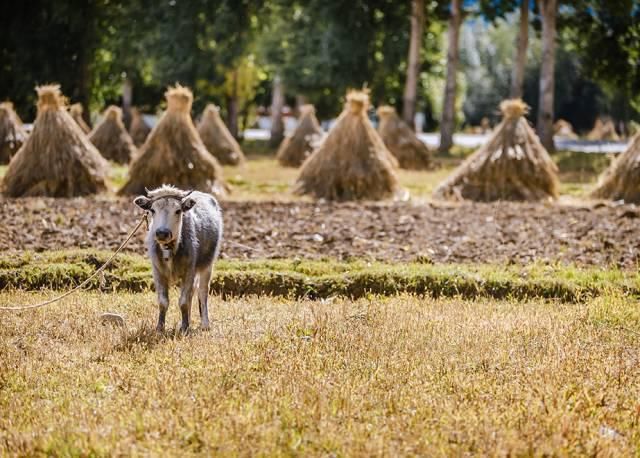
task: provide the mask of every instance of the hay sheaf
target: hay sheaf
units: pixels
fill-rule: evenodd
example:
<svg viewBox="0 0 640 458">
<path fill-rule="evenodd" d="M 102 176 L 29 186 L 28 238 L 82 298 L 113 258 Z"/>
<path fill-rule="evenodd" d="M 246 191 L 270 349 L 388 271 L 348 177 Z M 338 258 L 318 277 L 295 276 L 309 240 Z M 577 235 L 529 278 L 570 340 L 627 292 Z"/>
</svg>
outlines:
<svg viewBox="0 0 640 458">
<path fill-rule="evenodd" d="M 131 122 L 129 132 L 135 146 L 138 148 L 142 146 L 146 140 L 148 136 L 151 131 L 151 127 L 146 123 L 140 111 L 136 108 L 131 108 Z"/>
<path fill-rule="evenodd" d="M 74 103 L 69 108 L 69 112 L 71 116 L 81 129 L 83 133 L 88 134 L 92 130 L 89 126 L 85 121 L 83 117 L 83 111 L 84 113 L 83 106 L 79 103 Z"/>
<path fill-rule="evenodd" d="M 573 127 L 569 122 L 563 119 L 559 119 L 554 123 L 553 127 L 554 135 L 563 138 L 567 139 L 576 140 L 580 137 L 574 132 Z"/>
<path fill-rule="evenodd" d="M 323 142 L 302 165 L 294 190 L 297 194 L 308 194 L 318 198 L 341 201 L 366 199 L 375 200 L 406 194 L 400 187 L 396 173 L 397 161 L 388 150 L 370 122 L 367 113 L 369 98 L 365 92 L 353 91 L 347 95 L 347 104 L 336 123 Z"/>
<path fill-rule="evenodd" d="M 640 133 L 637 133 L 632 139 L 628 147 L 611 165 L 602 175 L 595 190 L 591 194 L 592 197 L 597 198 L 615 200 L 622 200 L 627 203 L 640 203 Z"/>
<path fill-rule="evenodd" d="M 315 108 L 311 105 L 303 105 L 300 109 L 300 116 L 298 124 L 294 132 L 282 141 L 276 155 L 278 161 L 281 165 L 289 167 L 299 167 L 307 158 L 319 144 L 323 135 L 323 131 L 315 115 Z"/>
<path fill-rule="evenodd" d="M 0 164 L 7 164 L 26 140 L 27 135 L 23 127 L 22 122 L 15 111 L 11 102 L 4 102 L 0 104 Z"/>
<path fill-rule="evenodd" d="M 615 129 L 615 127 L 611 119 L 604 120 L 600 118 L 598 118 L 595 123 L 593 129 L 587 134 L 587 139 L 591 141 L 619 141 L 620 138 Z"/>
<path fill-rule="evenodd" d="M 434 192 L 434 196 L 438 198 L 458 200 L 466 199 L 478 201 L 513 200 L 518 201 L 533 201 L 557 198 L 559 192 L 558 169 L 524 117 L 527 107 L 521 100 L 508 100 L 501 103 L 503 120 L 496 128 L 489 141 L 463 162 Z"/>
<path fill-rule="evenodd" d="M 428 148 L 415 134 L 411 129 L 397 114 L 395 108 L 388 106 L 380 106 L 377 111 L 379 119 L 378 131 L 387 148 L 397 158 L 400 168 L 411 169 L 431 169 L 434 165 L 432 152 Z"/>
<path fill-rule="evenodd" d="M 3 181 L 3 192 L 11 197 L 30 196 L 70 197 L 96 193 L 106 190 L 106 180 L 108 169 L 108 164 L 67 111 L 58 84 L 37 87 L 38 98 L 38 112 L 33 131 L 11 161 Z"/>
<path fill-rule="evenodd" d="M 212 192 L 219 196 L 225 195 L 228 189 L 222 178 L 222 170 L 217 160 L 209 153 L 197 132 L 190 115 L 193 96 L 188 88 L 178 86 L 169 88 L 165 94 L 169 106 L 130 165 L 128 181 L 118 193 L 123 194 L 143 194 L 146 188 L 155 188 L 165 184 L 171 184 L 180 188 Z"/>
<path fill-rule="evenodd" d="M 89 135 L 89 139 L 98 149 L 102 156 L 108 159 L 121 164 L 126 164 L 136 155 L 136 149 L 131 138 L 124 125 L 122 118 L 122 111 L 119 107 L 113 106 L 109 106 L 105 112 L 102 120 L 100 121 Z"/>
<path fill-rule="evenodd" d="M 222 164 L 227 165 L 238 165 L 244 161 L 245 157 L 238 143 L 229 131 L 220 116 L 218 107 L 210 103 L 205 109 L 197 128 L 199 134 L 208 151 Z"/>
</svg>

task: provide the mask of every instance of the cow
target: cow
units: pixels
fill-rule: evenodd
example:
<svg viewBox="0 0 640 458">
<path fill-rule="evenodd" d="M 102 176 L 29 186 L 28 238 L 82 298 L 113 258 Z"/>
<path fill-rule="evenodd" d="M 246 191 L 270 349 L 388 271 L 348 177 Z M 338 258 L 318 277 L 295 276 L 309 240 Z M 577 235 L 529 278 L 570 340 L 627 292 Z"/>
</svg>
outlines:
<svg viewBox="0 0 640 458">
<path fill-rule="evenodd" d="M 209 329 L 208 308 L 209 285 L 214 261 L 219 254 L 223 232 L 223 222 L 221 209 L 217 201 L 212 195 L 195 191 L 185 191 L 169 185 L 164 185 L 151 191 L 147 190 L 147 196 L 137 196 L 133 203 L 147 212 L 151 220 L 146 240 L 146 248 L 152 264 L 153 278 L 158 300 L 159 312 L 157 331 L 164 332 L 166 313 L 169 306 L 169 289 L 172 284 L 176 284 L 181 288 L 179 302 L 182 320 L 181 325 L 181 333 L 188 332 L 190 324 L 190 314 L 193 292 L 197 290 L 201 323 L 201 329 Z"/>
</svg>

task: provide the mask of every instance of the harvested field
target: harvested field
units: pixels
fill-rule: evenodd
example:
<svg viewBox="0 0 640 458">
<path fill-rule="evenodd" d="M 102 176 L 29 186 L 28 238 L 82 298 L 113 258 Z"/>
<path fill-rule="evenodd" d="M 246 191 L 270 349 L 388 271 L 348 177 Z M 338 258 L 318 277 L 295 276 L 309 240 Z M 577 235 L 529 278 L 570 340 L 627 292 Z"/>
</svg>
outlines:
<svg viewBox="0 0 640 458">
<path fill-rule="evenodd" d="M 67 456 L 140 455 L 308 456 L 491 455 L 631 456 L 639 445 L 640 316 L 636 304 L 613 294 L 578 305 L 547 302 L 444 299 L 422 299 L 410 296 L 317 302 L 254 297 L 223 301 L 213 297 L 211 332 L 194 331 L 187 337 L 153 332 L 154 294 L 101 294 L 84 292 L 44 310 L 3 316 L 0 344 L 0 455 L 63 455 Z M 46 296 L 41 293 L 1 293 L 0 305 L 37 301 Z M 99 325 L 98 315 L 106 311 L 125 314 L 126 329 Z M 177 306 L 171 305 L 167 321 L 171 329 L 178 321 Z"/>
<path fill-rule="evenodd" d="M 459 262 L 521 264 L 537 261 L 602 266 L 608 265 L 631 269 L 636 267 L 640 252 L 638 229 L 639 210 L 633 205 L 618 206 L 596 205 L 572 206 L 526 203 L 461 204 L 448 206 L 430 203 L 340 204 L 303 202 L 223 202 L 226 240 L 223 246 L 223 257 L 228 259 L 295 258 L 319 259 L 330 258 L 341 260 L 356 258 L 387 261 L 413 261 L 442 263 Z M 70 199 L 0 199 L 0 250 L 46 250 L 72 248 L 115 249 L 141 214 L 128 199 L 91 197 Z M 144 252 L 141 232 L 130 245 L 130 250 L 139 253 Z"/>
</svg>

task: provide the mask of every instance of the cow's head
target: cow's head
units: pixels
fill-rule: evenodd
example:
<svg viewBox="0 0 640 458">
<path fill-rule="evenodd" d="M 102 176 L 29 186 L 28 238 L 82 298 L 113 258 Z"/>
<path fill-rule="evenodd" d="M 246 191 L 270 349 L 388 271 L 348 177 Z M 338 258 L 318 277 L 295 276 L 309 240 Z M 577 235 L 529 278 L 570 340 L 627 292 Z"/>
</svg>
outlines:
<svg viewBox="0 0 640 458">
<path fill-rule="evenodd" d="M 149 213 L 151 217 L 150 231 L 154 236 L 157 242 L 165 246 L 169 245 L 180 240 L 183 216 L 184 213 L 189 211 L 194 206 L 196 202 L 194 198 L 190 196 L 191 192 L 182 191 L 176 188 L 163 186 L 163 187 L 148 192 L 148 196 L 138 196 L 134 201 L 135 204 Z"/>
</svg>

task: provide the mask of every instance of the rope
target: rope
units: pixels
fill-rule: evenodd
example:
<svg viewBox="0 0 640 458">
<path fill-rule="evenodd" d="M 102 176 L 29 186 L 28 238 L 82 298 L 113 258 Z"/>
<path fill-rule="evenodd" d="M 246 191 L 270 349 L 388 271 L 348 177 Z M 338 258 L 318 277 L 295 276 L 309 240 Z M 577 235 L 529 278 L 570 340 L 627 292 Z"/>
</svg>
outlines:
<svg viewBox="0 0 640 458">
<path fill-rule="evenodd" d="M 83 288 L 94 278 L 106 268 L 110 264 L 120 251 L 124 248 L 137 232 L 140 227 L 146 222 L 148 217 L 146 212 L 139 222 L 123 242 L 106 262 L 89 277 L 72 289 L 61 295 L 49 300 L 37 304 L 11 307 L 0 307 L 0 311 L 19 311 L 35 309 L 57 302 L 65 298 Z"/>
</svg>

